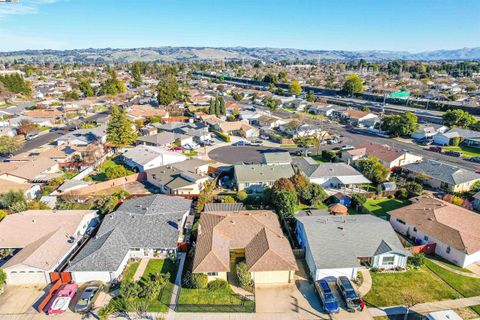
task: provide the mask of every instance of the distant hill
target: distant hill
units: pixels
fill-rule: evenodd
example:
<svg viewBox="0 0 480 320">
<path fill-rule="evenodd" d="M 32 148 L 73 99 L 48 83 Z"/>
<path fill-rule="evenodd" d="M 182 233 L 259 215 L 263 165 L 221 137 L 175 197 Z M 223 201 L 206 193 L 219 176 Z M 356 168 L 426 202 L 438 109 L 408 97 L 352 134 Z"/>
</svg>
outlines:
<svg viewBox="0 0 480 320">
<path fill-rule="evenodd" d="M 480 47 L 474 48 L 466 48 L 454 50 L 440 50 L 417 53 L 373 50 L 369 51 L 308 50 L 281 48 L 251 48 L 237 47 L 223 48 L 201 47 L 154 47 L 150 48 L 114 49 L 107 48 L 103 49 L 84 49 L 60 51 L 56 50 L 30 50 L 10 52 L 0 52 L 0 61 L 4 62 L 16 60 L 32 62 L 110 62 L 157 61 L 167 62 L 178 61 L 240 60 L 250 60 L 273 61 L 285 60 L 294 61 L 348 61 L 362 59 L 373 61 L 412 60 L 440 61 L 447 60 L 480 60 Z"/>
</svg>

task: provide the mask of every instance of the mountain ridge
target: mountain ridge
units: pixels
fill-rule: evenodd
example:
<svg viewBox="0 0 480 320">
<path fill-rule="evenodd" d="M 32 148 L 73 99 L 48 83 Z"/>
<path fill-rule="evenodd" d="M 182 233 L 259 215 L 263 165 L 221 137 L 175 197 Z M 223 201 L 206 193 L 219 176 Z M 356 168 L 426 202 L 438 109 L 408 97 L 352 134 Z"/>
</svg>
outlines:
<svg viewBox="0 0 480 320">
<path fill-rule="evenodd" d="M 39 50 L 27 50 L 4 52 L 0 52 L 0 61 L 7 62 L 18 60 L 29 62 L 107 62 L 124 63 L 136 61 L 158 61 L 162 62 L 224 60 L 256 60 L 269 62 L 282 60 L 297 61 L 320 61 L 324 62 L 341 61 L 350 61 L 362 59 L 373 61 L 412 60 L 433 61 L 474 60 L 480 60 L 480 47 L 447 50 L 443 49 L 416 53 L 412 53 L 405 51 L 373 50 L 354 51 L 342 50 L 314 50 L 287 48 L 277 48 L 259 47 L 255 48 L 241 47 L 178 47 L 167 46 L 163 47 L 123 48 L 94 48 L 63 50 L 53 50 L 49 49 Z"/>
</svg>

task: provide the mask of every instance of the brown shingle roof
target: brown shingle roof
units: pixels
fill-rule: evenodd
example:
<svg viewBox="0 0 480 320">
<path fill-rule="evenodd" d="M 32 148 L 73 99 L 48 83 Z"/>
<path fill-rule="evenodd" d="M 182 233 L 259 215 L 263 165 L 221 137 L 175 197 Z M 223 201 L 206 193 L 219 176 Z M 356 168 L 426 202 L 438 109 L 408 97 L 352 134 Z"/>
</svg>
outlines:
<svg viewBox="0 0 480 320">
<path fill-rule="evenodd" d="M 413 204 L 390 212 L 390 216 L 403 220 L 408 224 L 416 226 L 418 230 L 452 247 L 470 254 L 480 251 L 480 215 L 466 209 L 429 196 L 422 196 L 411 199 Z"/>
<path fill-rule="evenodd" d="M 245 256 L 247 265 L 250 272 L 261 271 L 290 270 L 297 270 L 295 259 L 288 241 L 283 235 L 276 215 L 273 211 L 265 210 L 255 211 L 223 212 L 206 212 L 202 214 L 193 268 L 193 272 L 230 272 L 230 250 L 239 249 L 245 249 Z"/>
<path fill-rule="evenodd" d="M 358 148 L 347 152 L 353 155 L 362 155 L 360 154 L 355 154 L 355 151 L 360 149 L 363 154 L 368 156 L 372 155 L 383 161 L 387 162 L 391 162 L 398 158 L 402 156 L 404 152 L 398 151 L 387 145 L 380 144 L 372 142 L 368 142 L 358 146 Z"/>
</svg>

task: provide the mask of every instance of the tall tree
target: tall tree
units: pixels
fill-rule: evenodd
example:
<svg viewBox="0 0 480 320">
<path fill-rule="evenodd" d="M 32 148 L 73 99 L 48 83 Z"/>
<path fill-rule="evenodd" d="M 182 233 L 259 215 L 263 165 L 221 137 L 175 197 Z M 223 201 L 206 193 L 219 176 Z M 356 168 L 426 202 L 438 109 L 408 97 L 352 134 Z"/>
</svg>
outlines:
<svg viewBox="0 0 480 320">
<path fill-rule="evenodd" d="M 0 136 L 0 154 L 10 154 L 17 151 L 22 149 L 24 145 L 24 140 L 17 137 L 12 137 L 4 135 L 5 136 Z"/>
<path fill-rule="evenodd" d="M 111 118 L 108 124 L 107 131 L 107 141 L 111 143 L 116 146 L 120 146 L 132 143 L 136 140 L 136 134 L 133 128 L 132 122 L 127 118 L 125 110 L 120 110 L 117 106 L 113 106 L 112 109 Z"/>
<path fill-rule="evenodd" d="M 215 100 L 212 98 L 211 97 L 209 104 L 209 111 L 208 113 L 212 115 L 215 114 Z"/>
<path fill-rule="evenodd" d="M 388 170 L 375 156 L 370 156 L 366 159 L 360 160 L 359 165 L 360 171 L 370 180 L 374 183 L 377 184 L 384 182 L 388 178 L 389 174 Z"/>
<path fill-rule="evenodd" d="M 225 115 L 226 113 L 225 101 L 223 97 L 224 96 L 221 96 L 217 99 L 219 99 L 220 109 L 220 114 Z"/>
<path fill-rule="evenodd" d="M 396 137 L 401 136 L 408 136 L 412 134 L 417 130 L 419 126 L 418 121 L 418 117 L 410 112 L 406 112 L 402 115 L 386 115 L 383 119 L 381 129 L 388 132 Z"/>
<path fill-rule="evenodd" d="M 79 88 L 82 93 L 87 97 L 90 97 L 95 95 L 95 92 L 90 83 L 88 80 L 82 80 L 79 85 Z"/>
<path fill-rule="evenodd" d="M 449 110 L 444 113 L 442 117 L 443 121 L 444 124 L 450 127 L 454 127 L 467 128 L 476 124 L 478 121 L 476 118 L 467 112 L 460 109 L 456 109 L 452 110 Z"/>
<path fill-rule="evenodd" d="M 316 99 L 314 92 L 313 94 L 313 91 L 309 91 L 307 94 L 306 99 L 309 102 L 313 102 L 311 103 L 315 102 L 315 98 Z"/>
<path fill-rule="evenodd" d="M 345 79 L 342 90 L 347 93 L 351 95 L 358 93 L 362 93 L 364 90 L 363 83 L 361 79 L 358 75 L 354 74 L 348 74 Z"/>
<path fill-rule="evenodd" d="M 171 104 L 176 100 L 180 99 L 180 92 L 178 84 L 176 80 L 173 76 L 168 76 L 162 78 L 159 82 L 157 89 L 157 99 L 159 104 L 162 105 L 167 106 Z"/>
<path fill-rule="evenodd" d="M 289 92 L 293 95 L 299 96 L 302 92 L 302 88 L 300 84 L 297 80 L 292 80 L 289 86 Z"/>
</svg>

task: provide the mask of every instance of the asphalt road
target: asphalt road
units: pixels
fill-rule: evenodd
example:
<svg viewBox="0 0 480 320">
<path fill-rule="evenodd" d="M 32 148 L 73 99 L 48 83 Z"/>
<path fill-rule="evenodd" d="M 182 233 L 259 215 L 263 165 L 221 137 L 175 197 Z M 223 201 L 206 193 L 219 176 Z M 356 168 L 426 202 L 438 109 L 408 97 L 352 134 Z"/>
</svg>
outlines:
<svg viewBox="0 0 480 320">
<path fill-rule="evenodd" d="M 54 140 L 67 133 L 70 126 L 62 130 L 44 133 L 45 134 L 40 134 L 37 138 L 27 141 L 22 149 L 12 154 L 15 155 L 35 149 L 47 144 L 51 141 Z M 108 113 L 102 112 L 103 113 L 98 113 L 87 118 L 82 121 L 85 122 L 93 121 L 97 119 L 106 115 Z"/>
</svg>

